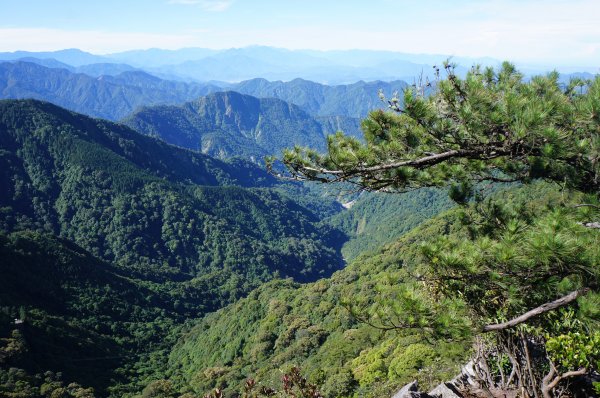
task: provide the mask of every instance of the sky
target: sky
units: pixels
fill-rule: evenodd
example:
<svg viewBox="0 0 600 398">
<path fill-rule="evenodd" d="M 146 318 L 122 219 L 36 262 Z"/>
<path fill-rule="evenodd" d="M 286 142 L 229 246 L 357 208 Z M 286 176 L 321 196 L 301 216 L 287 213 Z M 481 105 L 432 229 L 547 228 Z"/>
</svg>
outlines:
<svg viewBox="0 0 600 398">
<path fill-rule="evenodd" d="M 600 0 L 0 0 L 0 51 L 45 51 L 69 48 L 77 48 L 97 54 L 104 54 L 134 49 L 153 48 L 176 49 L 186 47 L 199 47 L 220 49 L 253 45 L 264 45 L 292 49 L 364 49 L 493 58 L 526 63 L 600 67 Z"/>
</svg>

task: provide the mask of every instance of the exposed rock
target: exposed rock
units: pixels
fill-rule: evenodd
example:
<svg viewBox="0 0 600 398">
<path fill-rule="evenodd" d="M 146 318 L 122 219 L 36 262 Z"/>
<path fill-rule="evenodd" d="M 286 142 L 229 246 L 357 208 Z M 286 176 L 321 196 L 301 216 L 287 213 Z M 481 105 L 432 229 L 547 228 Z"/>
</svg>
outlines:
<svg viewBox="0 0 600 398">
<path fill-rule="evenodd" d="M 588 228 L 596 229 L 600 229 L 600 222 L 586 222 L 588 223 L 579 222 L 578 224 Z"/>
<path fill-rule="evenodd" d="M 586 227 L 591 228 L 600 229 L 600 222 L 591 222 L 584 224 Z"/>
<path fill-rule="evenodd" d="M 476 386 L 479 384 L 476 382 L 477 376 L 474 367 L 473 361 L 470 361 L 462 367 L 461 372 L 456 378 L 450 382 L 454 385 L 466 384 L 472 386 Z"/>
<path fill-rule="evenodd" d="M 456 386 L 451 382 L 441 384 L 428 393 L 419 391 L 418 383 L 416 380 L 401 388 L 392 398 L 464 398 Z"/>
<path fill-rule="evenodd" d="M 463 396 L 458 390 L 454 384 L 450 383 L 442 383 L 428 393 L 431 397 L 436 398 L 463 398 Z"/>
<path fill-rule="evenodd" d="M 416 380 L 401 388 L 392 398 L 432 398 L 427 394 L 419 391 L 418 383 Z"/>
</svg>

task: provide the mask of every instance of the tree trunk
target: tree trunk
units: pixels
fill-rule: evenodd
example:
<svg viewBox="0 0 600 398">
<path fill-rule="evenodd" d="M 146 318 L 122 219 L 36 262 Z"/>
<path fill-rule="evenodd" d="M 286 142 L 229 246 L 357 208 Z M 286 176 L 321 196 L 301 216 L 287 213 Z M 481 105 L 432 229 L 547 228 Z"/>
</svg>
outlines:
<svg viewBox="0 0 600 398">
<path fill-rule="evenodd" d="M 551 364 L 551 369 L 549 373 L 544 377 L 542 385 L 542 392 L 543 398 L 552 398 L 552 391 L 562 379 L 584 375 L 588 372 L 586 368 L 581 368 L 575 371 L 571 371 L 561 374 L 557 374 L 556 370 L 553 364 Z M 556 375 L 556 377 L 553 376 Z"/>
</svg>

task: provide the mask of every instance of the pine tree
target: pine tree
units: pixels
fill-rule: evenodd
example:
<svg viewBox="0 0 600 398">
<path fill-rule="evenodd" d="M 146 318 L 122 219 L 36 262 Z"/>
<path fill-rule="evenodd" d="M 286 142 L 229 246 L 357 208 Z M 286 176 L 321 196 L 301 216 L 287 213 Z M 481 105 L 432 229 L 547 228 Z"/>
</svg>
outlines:
<svg viewBox="0 0 600 398">
<path fill-rule="evenodd" d="M 398 192 L 432 186 L 446 186 L 453 199 L 464 205 L 463 219 L 467 235 L 442 237 L 423 244 L 424 266 L 416 272 L 431 292 L 465 303 L 471 314 L 475 344 L 474 359 L 483 389 L 524 390 L 531 396 L 548 398 L 566 388 L 562 380 L 586 374 L 598 369 L 600 357 L 600 334 L 592 330 L 600 319 L 598 283 L 600 279 L 600 235 L 598 229 L 600 189 L 600 77 L 587 81 L 576 79 L 563 87 L 556 72 L 526 80 L 510 63 L 504 63 L 500 69 L 474 67 L 463 79 L 457 76 L 452 65 L 445 63 L 446 78 L 407 89 L 402 97 L 395 96 L 387 101 L 391 111 L 374 111 L 363 122 L 364 142 L 339 133 L 329 138 L 327 154 L 320 154 L 310 149 L 297 147 L 286 151 L 282 160 L 287 170 L 283 177 L 292 179 L 351 183 L 364 190 Z M 385 325 L 378 313 L 367 314 L 380 320 L 366 320 L 383 328 L 423 328 L 424 319 L 429 319 L 434 331 L 440 327 L 440 305 L 432 300 L 428 305 L 396 305 L 395 321 Z M 511 200 L 508 195 L 501 201 L 474 199 L 473 194 L 482 183 L 531 183 L 539 180 L 549 181 L 551 185 L 537 184 L 522 197 Z M 409 308 L 419 308 L 420 313 L 412 314 Z M 545 196 L 539 201 L 535 192 Z"/>
</svg>

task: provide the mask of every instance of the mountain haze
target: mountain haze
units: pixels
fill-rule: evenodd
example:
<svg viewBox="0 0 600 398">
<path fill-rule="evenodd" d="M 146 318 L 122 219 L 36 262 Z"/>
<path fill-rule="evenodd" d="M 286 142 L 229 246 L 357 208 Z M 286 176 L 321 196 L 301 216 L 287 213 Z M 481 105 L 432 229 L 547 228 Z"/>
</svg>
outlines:
<svg viewBox="0 0 600 398">
<path fill-rule="evenodd" d="M 93 116 L 116 120 L 129 114 L 140 106 L 155 104 L 174 104 L 193 99 L 215 90 L 214 86 L 197 84 L 166 81 L 143 72 L 135 71 L 123 72 L 116 76 L 107 76 L 93 77 L 83 73 L 74 73 L 65 69 L 51 68 L 28 62 L 0 63 L 0 97 L 5 99 L 12 98 L 32 98 L 50 101 L 66 108 Z"/>
<path fill-rule="evenodd" d="M 382 90 L 387 97 L 407 86 L 403 81 L 389 82 L 359 82 L 348 85 L 329 86 L 301 79 L 295 79 L 288 82 L 276 81 L 272 82 L 262 79 L 254 79 L 236 84 L 214 83 L 188 83 L 165 80 L 138 70 L 131 70 L 124 65 L 122 72 L 118 64 L 97 64 L 79 68 L 66 68 L 56 61 L 42 62 L 36 59 L 35 62 L 16 61 L 0 63 L 0 98 L 32 98 L 50 101 L 74 111 L 111 120 L 119 120 L 141 107 L 162 104 L 180 104 L 217 91 L 231 90 L 261 98 L 278 98 L 287 102 L 297 105 L 312 116 L 339 117 L 343 119 L 342 125 L 358 126 L 358 122 L 347 119 L 365 117 L 370 110 L 381 108 L 385 106 L 378 97 L 378 91 Z M 354 134 L 358 131 L 357 126 L 343 131 Z M 75 70 L 85 70 L 85 73 L 76 73 Z M 92 77 L 98 73 L 103 73 L 99 76 Z M 93 71 L 86 70 L 92 67 Z"/>
<path fill-rule="evenodd" d="M 402 92 L 409 85 L 403 81 L 394 81 L 390 82 L 378 81 L 365 82 L 361 81 L 345 85 L 326 85 L 302 79 L 295 79 L 289 82 L 275 81 L 271 82 L 264 79 L 254 79 L 244 81 L 232 86 L 233 90 L 260 98 L 273 97 L 298 105 L 314 116 L 342 116 L 358 118 L 364 118 L 372 110 L 385 108 L 386 106 L 379 97 L 380 89 L 388 99 L 395 92 Z"/>
<path fill-rule="evenodd" d="M 99 55 L 95 55 L 78 49 L 64 49 L 64 50 L 41 52 L 20 51 L 10 52 L 4 52 L 0 53 L 0 60 L 9 60 L 13 61 L 28 57 L 42 59 L 52 59 L 61 63 L 76 67 L 90 64 L 111 62 L 109 59 Z"/>
</svg>

